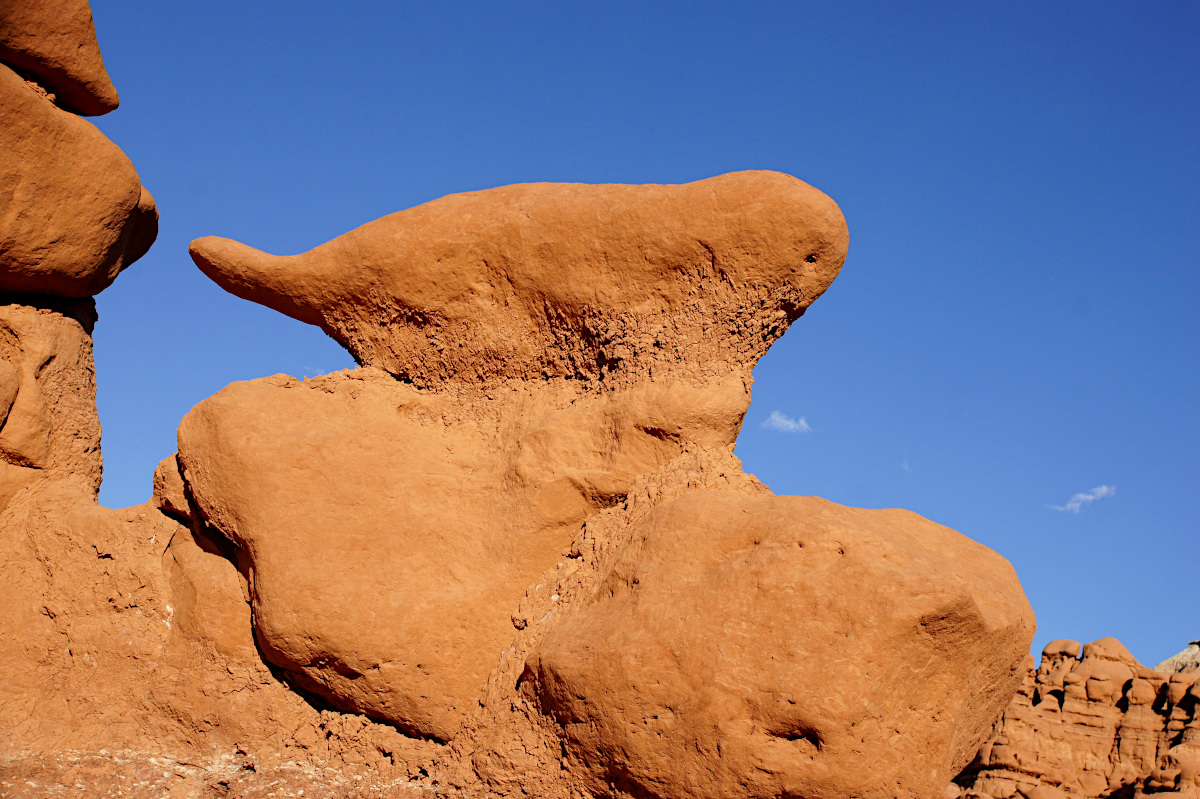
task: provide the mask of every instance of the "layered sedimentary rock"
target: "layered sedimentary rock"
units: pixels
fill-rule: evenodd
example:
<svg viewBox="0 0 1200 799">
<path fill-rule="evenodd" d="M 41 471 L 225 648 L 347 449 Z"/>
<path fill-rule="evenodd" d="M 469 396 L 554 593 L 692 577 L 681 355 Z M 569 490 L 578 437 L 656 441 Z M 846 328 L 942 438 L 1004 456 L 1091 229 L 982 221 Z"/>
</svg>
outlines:
<svg viewBox="0 0 1200 799">
<path fill-rule="evenodd" d="M 1030 799 L 1132 797 L 1154 794 L 1200 797 L 1200 672 L 1190 666 L 1189 649 L 1155 669 L 1144 668 L 1116 639 L 1108 638 L 1082 646 L 1077 641 L 1054 641 L 1045 648 L 1040 666 L 1030 671 L 1022 687 L 972 764 L 956 780 L 958 790 L 968 797 L 1003 799 L 1020 796 Z"/>
</svg>

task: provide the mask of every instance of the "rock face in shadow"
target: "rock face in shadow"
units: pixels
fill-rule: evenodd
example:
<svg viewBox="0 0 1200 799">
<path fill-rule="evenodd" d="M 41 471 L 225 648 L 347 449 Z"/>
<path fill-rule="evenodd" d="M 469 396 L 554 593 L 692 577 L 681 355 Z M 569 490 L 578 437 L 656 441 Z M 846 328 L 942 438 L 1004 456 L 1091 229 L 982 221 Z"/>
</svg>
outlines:
<svg viewBox="0 0 1200 799">
<path fill-rule="evenodd" d="M 65 479 L 77 484 L 81 494 L 95 501 L 101 481 L 100 428 L 95 406 L 95 388 L 91 334 L 96 315 L 92 300 L 62 301 L 0 294 L 0 511 L 23 489 L 42 479 Z"/>
<path fill-rule="evenodd" d="M 1076 641 L 1056 640 L 1045 647 L 1040 666 L 1028 674 L 1020 690 L 969 767 L 956 779 L 955 794 L 976 798 L 1087 799 L 1157 795 L 1200 797 L 1200 672 L 1190 666 L 1189 649 L 1155 669 L 1144 668 L 1116 639 L 1107 638 L 1082 646 Z"/>
</svg>

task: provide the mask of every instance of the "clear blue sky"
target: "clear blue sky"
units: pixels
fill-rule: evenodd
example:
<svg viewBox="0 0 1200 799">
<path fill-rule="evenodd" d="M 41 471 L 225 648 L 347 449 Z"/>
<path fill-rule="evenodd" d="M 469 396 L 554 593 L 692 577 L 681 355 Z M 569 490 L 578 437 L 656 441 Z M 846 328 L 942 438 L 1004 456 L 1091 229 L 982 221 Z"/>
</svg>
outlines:
<svg viewBox="0 0 1200 799">
<path fill-rule="evenodd" d="M 191 406 L 230 382 L 284 372 L 304 377 L 347 367 L 352 359 L 318 330 L 224 294 L 191 264 L 185 246 L 197 235 L 226 235 L 277 253 L 298 253 L 374 218 L 453 192 L 531 181 L 676 183 L 752 167 L 787 171 L 838 200 L 849 222 L 852 250 L 840 278 L 761 363 L 737 454 L 778 494 L 815 494 L 852 506 L 910 508 L 997 549 L 1014 563 L 1039 619 L 1036 649 L 1052 638 L 1117 636 L 1150 666 L 1200 636 L 1196 589 L 1200 552 L 1200 315 L 1200 5 L 1193 3 L 473 3 L 143 2 L 93 0 L 100 44 L 123 104 L 97 124 L 127 151 L 159 203 L 163 227 L 154 249 L 98 298 L 97 357 L 105 460 L 104 504 L 123 507 L 148 499 L 154 463 L 174 450 L 175 426 Z M 763 427 L 773 410 L 812 429 L 791 433 Z M 1115 486 L 1115 493 L 1062 511 L 1074 494 Z"/>
</svg>

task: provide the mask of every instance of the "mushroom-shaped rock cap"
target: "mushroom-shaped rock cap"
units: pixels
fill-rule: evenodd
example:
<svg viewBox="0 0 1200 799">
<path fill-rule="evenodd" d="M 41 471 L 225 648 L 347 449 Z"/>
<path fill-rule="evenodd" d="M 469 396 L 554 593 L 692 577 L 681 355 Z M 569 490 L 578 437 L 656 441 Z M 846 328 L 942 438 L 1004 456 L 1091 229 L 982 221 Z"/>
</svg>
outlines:
<svg viewBox="0 0 1200 799">
<path fill-rule="evenodd" d="M 1112 637 L 1106 637 L 1084 645 L 1082 650 L 1083 658 L 1096 658 L 1141 666 L 1136 659 L 1120 641 Z"/>
<path fill-rule="evenodd" d="M 56 95 L 57 102 L 64 108 L 82 115 L 102 115 L 117 108 L 119 101 L 117 92 L 106 71 L 97 42 L 88 0 L 0 0 L 0 61 L 36 79 L 45 88 Z"/>
<path fill-rule="evenodd" d="M 522 184 L 450 196 L 376 220 L 299 256 L 277 257 L 220 237 L 194 240 L 189 250 L 198 266 L 225 290 L 323 328 L 361 361 L 423 386 L 452 379 L 481 383 L 492 378 L 609 377 L 685 366 L 690 370 L 727 372 L 739 365 L 750 366 L 831 283 L 845 259 L 848 237 L 843 214 L 829 197 L 799 180 L 774 171 L 738 172 L 683 185 Z"/>
<path fill-rule="evenodd" d="M 1072 658 L 1078 658 L 1082 647 L 1081 643 L 1077 641 L 1066 639 L 1056 639 L 1045 646 L 1042 653 L 1043 658 L 1049 657 L 1060 656 Z"/>
</svg>

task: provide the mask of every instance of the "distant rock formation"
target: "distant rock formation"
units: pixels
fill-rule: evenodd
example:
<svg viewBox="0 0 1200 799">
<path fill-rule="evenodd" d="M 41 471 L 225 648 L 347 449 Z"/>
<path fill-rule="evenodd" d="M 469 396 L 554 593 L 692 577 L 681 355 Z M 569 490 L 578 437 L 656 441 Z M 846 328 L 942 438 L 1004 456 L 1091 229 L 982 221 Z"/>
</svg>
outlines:
<svg viewBox="0 0 1200 799">
<path fill-rule="evenodd" d="M 1192 672 L 1200 670 L 1200 641 L 1192 641 L 1184 650 L 1159 664 L 1155 667 L 1156 671 L 1169 673 L 1176 672 Z"/>
<path fill-rule="evenodd" d="M 1032 670 L 973 763 L 956 780 L 954 794 L 973 799 L 1064 799 L 1091 799 L 1156 795 L 1200 797 L 1200 671 L 1196 667 L 1197 643 L 1152 670 L 1144 667 L 1115 639 L 1107 638 L 1082 646 L 1076 641 L 1057 640 L 1046 646 L 1039 669 Z"/>
</svg>

